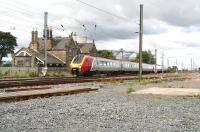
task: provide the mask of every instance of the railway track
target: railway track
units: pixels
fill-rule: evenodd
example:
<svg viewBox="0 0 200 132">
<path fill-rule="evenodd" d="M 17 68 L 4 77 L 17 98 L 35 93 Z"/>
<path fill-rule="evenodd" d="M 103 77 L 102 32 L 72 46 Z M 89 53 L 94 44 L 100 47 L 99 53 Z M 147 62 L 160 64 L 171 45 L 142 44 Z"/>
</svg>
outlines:
<svg viewBox="0 0 200 132">
<path fill-rule="evenodd" d="M 67 77 L 61 78 L 63 77 L 53 78 L 36 78 L 30 79 L 32 78 L 24 79 L 10 79 L 0 80 L 0 89 L 10 88 L 13 87 L 29 86 L 33 86 L 50 85 L 62 84 L 71 83 L 78 83 L 91 82 L 110 81 L 127 80 L 131 80 L 138 79 L 138 77 L 136 76 L 119 76 L 115 77 L 111 76 L 97 76 L 93 77 Z M 151 74 L 149 75 L 145 75 L 144 74 L 143 79 L 160 78 L 162 76 L 159 74 Z M 166 74 L 162 77 L 164 78 L 177 77 L 177 75 L 173 74 Z"/>
<path fill-rule="evenodd" d="M 69 83 L 77 83 L 90 82 L 99 81 L 114 80 L 112 79 L 117 80 L 124 79 L 126 78 L 118 77 L 111 77 L 113 78 L 109 77 L 78 77 L 80 78 L 74 77 L 68 77 L 66 78 L 45 78 L 29 79 L 16 79 L 12 80 L 12 79 L 0 81 L 0 89 L 15 87 L 28 86 L 33 86 L 50 85 L 62 84 Z M 132 79 L 136 77 L 134 77 L 129 77 L 126 79 Z"/>
<path fill-rule="evenodd" d="M 137 79 L 137 76 L 127 76 L 111 77 L 107 77 L 103 76 L 105 77 L 90 77 L 84 78 L 86 77 L 77 78 L 73 77 L 63 78 L 44 78 L 24 79 L 9 79 L 2 81 L 1 79 L 0 84 L 0 90 L 3 90 L 3 93 L 0 94 L 0 102 L 2 101 L 6 102 L 13 101 L 18 101 L 36 98 L 41 98 L 55 96 L 60 96 L 68 94 L 74 94 L 86 92 L 95 91 L 99 89 L 97 88 L 72 87 L 57 88 L 52 88 L 51 86 L 47 86 L 48 85 L 56 84 L 73 83 L 94 82 L 94 81 L 98 82 L 103 81 L 107 81 L 126 80 L 130 80 Z M 162 77 L 166 78 L 164 80 L 168 81 L 180 78 L 183 78 L 181 77 L 168 74 Z M 157 80 L 156 78 L 160 78 L 160 75 L 146 75 L 142 77 L 148 79 L 150 79 L 154 78 Z M 22 87 L 22 86 L 26 86 L 27 87 Z M 46 85 L 45 86 L 41 86 L 44 85 Z M 38 85 L 37 87 L 35 86 Z"/>
</svg>

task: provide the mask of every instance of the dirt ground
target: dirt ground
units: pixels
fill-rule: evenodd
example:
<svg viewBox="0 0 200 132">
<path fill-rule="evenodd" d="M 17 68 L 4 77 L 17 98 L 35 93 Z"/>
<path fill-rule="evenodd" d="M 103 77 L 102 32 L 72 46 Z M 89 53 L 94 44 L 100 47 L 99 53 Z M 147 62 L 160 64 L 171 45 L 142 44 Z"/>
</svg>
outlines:
<svg viewBox="0 0 200 132">
<path fill-rule="evenodd" d="M 170 84 L 162 86 L 163 85 L 158 86 L 154 86 L 143 89 L 135 90 L 137 91 L 132 94 L 147 94 L 164 95 L 190 95 L 188 96 L 196 95 L 200 95 L 200 76 L 197 72 L 196 74 L 192 74 L 192 76 L 190 73 L 191 79 L 187 80 L 184 80 L 182 83 L 180 82 L 179 81 L 179 85 L 171 86 Z M 195 84 L 195 88 L 194 86 Z"/>
<path fill-rule="evenodd" d="M 200 89 L 183 88 L 165 88 L 155 87 L 151 87 L 153 88 L 148 88 L 143 90 L 139 90 L 133 93 L 136 94 L 151 94 L 166 95 L 200 95 Z"/>
</svg>

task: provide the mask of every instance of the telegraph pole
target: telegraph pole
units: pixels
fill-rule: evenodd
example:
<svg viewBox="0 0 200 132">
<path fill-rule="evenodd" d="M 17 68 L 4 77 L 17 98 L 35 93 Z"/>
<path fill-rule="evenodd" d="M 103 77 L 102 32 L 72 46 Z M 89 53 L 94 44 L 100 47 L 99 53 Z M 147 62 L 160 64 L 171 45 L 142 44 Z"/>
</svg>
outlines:
<svg viewBox="0 0 200 132">
<path fill-rule="evenodd" d="M 169 68 L 169 59 L 167 57 L 167 68 Z"/>
<path fill-rule="evenodd" d="M 121 55 L 122 59 L 121 58 L 122 62 L 124 57 L 123 58 L 124 54 L 123 56 L 123 48 L 119 49 L 121 50 L 122 57 Z"/>
<path fill-rule="evenodd" d="M 157 73 L 157 49 L 155 49 L 155 73 Z"/>
<path fill-rule="evenodd" d="M 143 41 L 142 43 L 143 37 L 143 4 L 140 4 L 140 24 L 139 39 L 139 82 L 141 82 L 142 76 L 142 45 Z"/>
<path fill-rule="evenodd" d="M 176 58 L 176 73 L 178 73 L 178 60 Z"/>
<path fill-rule="evenodd" d="M 164 67 L 164 51 L 162 54 L 162 75 L 163 77 Z"/>
<path fill-rule="evenodd" d="M 192 61 L 193 63 L 192 57 L 191 60 L 191 72 L 193 68 L 193 66 Z"/>
<path fill-rule="evenodd" d="M 46 12 L 44 12 L 44 54 L 45 52 L 44 59 L 44 64 L 43 75 L 45 76 L 47 72 L 47 30 L 48 28 L 47 23 L 48 13 Z"/>
</svg>

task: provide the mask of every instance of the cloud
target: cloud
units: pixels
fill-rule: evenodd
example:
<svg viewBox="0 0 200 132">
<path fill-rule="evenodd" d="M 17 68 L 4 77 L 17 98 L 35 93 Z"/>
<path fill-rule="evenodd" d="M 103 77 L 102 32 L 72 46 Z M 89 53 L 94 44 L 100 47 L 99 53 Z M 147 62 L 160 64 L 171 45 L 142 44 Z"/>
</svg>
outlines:
<svg viewBox="0 0 200 132">
<path fill-rule="evenodd" d="M 39 36 L 42 36 L 44 17 L 44 11 L 48 11 L 48 25 L 53 27 L 53 36 L 67 36 L 71 32 L 75 32 L 81 36 L 87 34 L 90 40 L 95 39 L 98 49 L 118 49 L 122 48 L 129 50 L 138 51 L 138 34 L 134 33 L 139 31 L 139 7 L 140 1 L 126 0 L 127 1 L 119 0 L 103 0 L 99 1 L 89 0 L 82 0 L 82 1 L 109 12 L 110 13 L 106 13 L 80 3 L 75 0 L 36 0 L 32 1 L 22 0 L 8 0 L 3 2 L 7 8 L 0 8 L 0 24 L 1 30 L 10 32 L 18 38 L 17 41 L 19 46 L 16 48 L 25 47 L 29 45 L 31 39 L 30 34 L 32 27 L 37 27 L 39 32 Z M 198 56 L 198 45 L 200 41 L 199 35 L 200 33 L 200 23 L 199 25 L 200 17 L 200 1 L 196 0 L 167 0 L 143 0 L 144 8 L 144 37 L 143 50 L 152 50 L 157 49 L 160 51 L 165 51 L 165 56 L 183 56 L 185 53 L 188 56 Z M 85 31 L 82 25 L 86 26 L 87 30 Z M 64 25 L 64 31 L 61 27 L 61 24 Z M 15 30 L 11 29 L 15 26 Z M 96 30 L 94 25 L 97 25 Z M 109 15 L 114 14 L 116 15 Z"/>
<path fill-rule="evenodd" d="M 198 22 L 200 19 L 199 17 L 193 17 L 195 16 L 199 16 L 200 14 L 200 9 L 199 4 L 200 6 L 200 1 L 196 0 L 188 1 L 190 0 L 178 0 L 174 1 L 170 0 L 171 1 L 160 0 L 156 0 L 152 1 L 144 1 L 145 7 L 144 6 L 146 14 L 145 16 L 148 18 L 154 18 L 168 23 L 169 24 L 176 26 L 188 27 L 192 25 L 199 25 L 199 22 Z"/>
</svg>

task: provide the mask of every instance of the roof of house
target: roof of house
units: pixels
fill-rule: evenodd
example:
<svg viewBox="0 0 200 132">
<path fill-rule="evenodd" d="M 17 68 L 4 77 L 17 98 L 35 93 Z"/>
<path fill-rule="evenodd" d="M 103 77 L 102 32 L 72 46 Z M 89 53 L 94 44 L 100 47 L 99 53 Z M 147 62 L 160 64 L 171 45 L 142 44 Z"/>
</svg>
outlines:
<svg viewBox="0 0 200 132">
<path fill-rule="evenodd" d="M 82 53 L 90 53 L 90 52 L 95 44 L 93 43 L 78 43 L 79 48 L 80 48 Z"/>
<path fill-rule="evenodd" d="M 63 50 L 68 46 L 73 43 L 73 40 L 69 37 L 54 37 L 53 40 L 53 49 L 58 49 L 58 50 L 62 49 Z M 38 37 L 39 48 L 40 50 L 44 49 L 44 38 L 40 37 L 39 39 Z"/>
<path fill-rule="evenodd" d="M 72 42 L 72 39 L 68 37 L 56 37 L 54 38 L 53 39 L 53 48 L 56 49 L 65 49 L 68 45 L 69 47 Z"/>
<path fill-rule="evenodd" d="M 57 58 L 51 54 L 47 52 L 47 63 L 50 64 L 65 64 L 63 61 Z M 37 59 L 41 59 L 39 60 L 44 61 L 44 51 L 36 51 L 32 49 L 28 49 L 33 53 L 34 52 L 36 56 L 37 57 L 39 58 Z"/>
<path fill-rule="evenodd" d="M 43 63 L 44 63 L 44 51 L 36 51 L 32 49 L 26 48 L 24 48 L 20 49 L 16 54 L 15 52 L 15 56 L 18 52 L 21 57 L 23 54 L 19 52 L 21 51 L 22 51 L 22 50 L 27 52 L 28 53 L 32 56 L 35 56 L 36 58 L 37 59 Z M 47 52 L 47 63 L 50 64 L 65 64 L 65 62 L 64 62 L 58 58 L 57 58 L 51 54 Z"/>
</svg>

